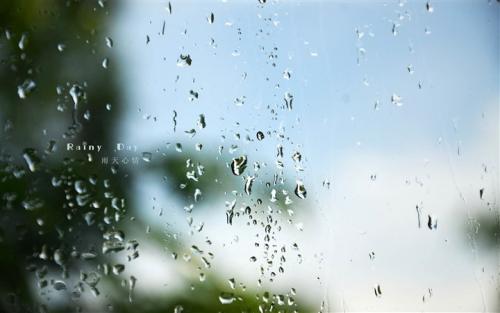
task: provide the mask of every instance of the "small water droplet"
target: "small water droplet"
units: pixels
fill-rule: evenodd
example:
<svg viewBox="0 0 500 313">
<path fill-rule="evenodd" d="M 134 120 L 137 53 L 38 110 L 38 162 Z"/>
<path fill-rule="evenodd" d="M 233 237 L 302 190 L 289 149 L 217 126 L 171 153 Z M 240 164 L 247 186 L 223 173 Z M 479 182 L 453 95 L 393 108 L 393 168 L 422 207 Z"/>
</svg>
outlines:
<svg viewBox="0 0 500 313">
<path fill-rule="evenodd" d="M 189 54 L 183 55 L 185 54 L 181 54 L 179 57 L 179 59 L 177 61 L 177 66 L 182 67 L 191 66 L 192 62 L 191 56 Z"/>
<path fill-rule="evenodd" d="M 381 297 L 382 295 L 382 293 L 381 288 L 379 284 L 377 284 L 376 286 L 375 284 L 374 291 L 376 297 Z"/>
<path fill-rule="evenodd" d="M 108 69 L 109 64 L 109 60 L 108 58 L 104 58 L 102 62 L 102 66 L 104 69 Z"/>
<path fill-rule="evenodd" d="M 293 99 L 293 95 L 291 93 L 287 92 L 286 92 L 284 96 L 284 99 L 286 107 L 288 110 L 292 110 Z"/>
<path fill-rule="evenodd" d="M 285 69 L 285 71 L 283 73 L 283 77 L 288 80 L 291 78 L 291 71 L 287 69 Z"/>
<path fill-rule="evenodd" d="M 134 276 L 130 276 L 128 283 L 129 285 L 129 302 L 132 303 L 133 301 L 132 297 L 133 291 L 135 287 L 137 280 Z"/>
<path fill-rule="evenodd" d="M 207 19 L 209 24 L 213 24 L 215 19 L 214 13 L 211 13 L 208 17 Z"/>
<path fill-rule="evenodd" d="M 302 181 L 298 180 L 296 183 L 295 192 L 296 196 L 302 199 L 305 199 L 307 195 L 307 192 L 304 185 Z"/>
<path fill-rule="evenodd" d="M 82 180 L 77 180 L 74 184 L 75 191 L 79 194 L 83 194 L 87 192 L 87 189 L 84 181 Z"/>
<path fill-rule="evenodd" d="M 198 202 L 200 199 L 202 195 L 202 193 L 200 189 L 196 188 L 194 194 L 194 198 L 195 202 Z"/>
<path fill-rule="evenodd" d="M 113 274 L 118 275 L 124 271 L 125 267 L 123 264 L 115 264 L 114 266 L 113 264 L 112 270 Z"/>
<path fill-rule="evenodd" d="M 436 229 L 437 227 L 437 218 L 435 216 L 429 215 L 428 216 L 428 220 L 427 225 L 430 230 Z"/>
<path fill-rule="evenodd" d="M 241 175 L 244 171 L 246 169 L 247 163 L 247 158 L 246 156 L 242 156 L 238 158 L 233 158 L 232 162 L 231 163 L 231 169 L 233 174 L 237 176 Z"/>
<path fill-rule="evenodd" d="M 175 313 L 181 313 L 185 310 L 184 309 L 182 305 L 177 305 L 176 307 L 175 305 L 174 312 Z"/>
<path fill-rule="evenodd" d="M 255 177 L 254 176 L 250 176 L 246 178 L 245 185 L 245 189 L 244 187 L 245 192 L 247 195 L 251 195 L 253 183 L 255 179 Z"/>
<path fill-rule="evenodd" d="M 264 139 L 265 137 L 264 133 L 262 131 L 258 131 L 256 134 L 256 138 L 260 141 Z"/>
<path fill-rule="evenodd" d="M 17 87 L 17 92 L 20 99 L 26 99 L 27 96 L 36 88 L 36 84 L 33 80 L 29 79 L 26 79 L 22 84 Z"/>
<path fill-rule="evenodd" d="M 199 128 L 201 129 L 206 127 L 206 122 L 204 114 L 200 114 L 198 120 L 198 122 L 197 123 Z"/>
<path fill-rule="evenodd" d="M 391 97 L 391 100 L 392 104 L 396 105 L 397 106 L 402 106 L 403 104 L 402 99 L 403 98 L 398 95 L 394 93 Z"/>
<path fill-rule="evenodd" d="M 23 33 L 25 34 L 22 34 L 20 39 L 18 43 L 18 45 L 19 49 L 24 50 L 26 47 L 28 41 L 27 34 Z"/>
<path fill-rule="evenodd" d="M 142 155 L 142 159 L 146 162 L 151 162 L 152 158 L 152 153 L 150 152 L 143 152 Z"/>
<path fill-rule="evenodd" d="M 236 104 L 234 105 L 241 106 L 245 103 L 246 97 L 244 96 L 240 97 L 235 98 L 234 102 Z"/>
<path fill-rule="evenodd" d="M 31 172 L 35 172 L 37 169 L 38 164 L 40 163 L 40 159 L 38 157 L 36 153 L 36 150 L 32 148 L 26 148 L 23 153 L 23 157 L 28 167 Z"/>
<path fill-rule="evenodd" d="M 74 104 L 74 108 L 77 109 L 81 101 L 84 97 L 84 93 L 82 87 L 76 84 L 75 84 L 70 88 L 69 93 L 72 99 Z"/>
<path fill-rule="evenodd" d="M 63 52 L 66 48 L 66 45 L 61 43 L 57 45 L 57 49 L 59 52 Z"/>
<path fill-rule="evenodd" d="M 106 37 L 105 39 L 106 45 L 110 48 L 114 47 L 113 46 L 113 41 L 110 37 Z"/>
<path fill-rule="evenodd" d="M 410 64 L 407 66 L 407 70 L 409 74 L 413 74 L 414 72 L 414 68 L 412 64 Z"/>
<path fill-rule="evenodd" d="M 233 293 L 222 292 L 219 297 L 219 300 L 221 304 L 229 304 L 233 303 L 236 299 Z"/>
<path fill-rule="evenodd" d="M 426 4 L 426 9 L 429 13 L 433 13 L 434 11 L 434 9 L 429 0 Z"/>
<path fill-rule="evenodd" d="M 58 280 L 54 282 L 53 287 L 55 290 L 59 291 L 66 290 L 67 286 L 66 288 L 66 283 L 64 281 Z"/>
</svg>

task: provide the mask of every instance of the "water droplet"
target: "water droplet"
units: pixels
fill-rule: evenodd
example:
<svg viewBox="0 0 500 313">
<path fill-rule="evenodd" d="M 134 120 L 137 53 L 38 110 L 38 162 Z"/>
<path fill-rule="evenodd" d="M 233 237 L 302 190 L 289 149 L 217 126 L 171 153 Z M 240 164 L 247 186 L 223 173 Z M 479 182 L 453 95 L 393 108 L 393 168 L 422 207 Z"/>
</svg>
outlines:
<svg viewBox="0 0 500 313">
<path fill-rule="evenodd" d="M 396 105 L 397 106 L 401 106 L 403 105 L 402 101 L 402 97 L 398 96 L 397 94 L 393 94 L 391 97 L 391 100 L 392 104 Z"/>
<path fill-rule="evenodd" d="M 241 106 L 245 103 L 246 97 L 244 96 L 240 97 L 235 98 L 234 102 L 236 104 L 234 105 Z"/>
<path fill-rule="evenodd" d="M 371 251 L 369 254 L 369 256 L 370 260 L 374 260 L 375 258 L 375 252 Z"/>
<path fill-rule="evenodd" d="M 201 129 L 206 127 L 206 122 L 204 114 L 200 114 L 198 120 L 198 122 L 197 123 L 199 128 Z"/>
<path fill-rule="evenodd" d="M 291 71 L 287 69 L 283 72 L 283 77 L 288 80 L 291 78 Z"/>
<path fill-rule="evenodd" d="M 124 271 L 125 267 L 123 264 L 115 264 L 114 266 L 113 264 L 112 270 L 113 274 L 118 275 Z"/>
<path fill-rule="evenodd" d="M 66 45 L 61 43 L 57 45 L 57 49 L 59 52 L 63 52 L 66 48 Z"/>
<path fill-rule="evenodd" d="M 102 66 L 104 69 L 108 69 L 109 64 L 109 60 L 108 58 L 104 58 L 102 62 Z"/>
<path fill-rule="evenodd" d="M 174 312 L 175 313 L 181 313 L 185 310 L 184 309 L 182 305 L 177 305 L 176 307 L 175 305 Z"/>
<path fill-rule="evenodd" d="M 18 43 L 18 45 L 19 49 L 24 50 L 26 48 L 27 42 L 28 41 L 27 34 L 22 34 L 20 39 Z"/>
<path fill-rule="evenodd" d="M 96 213 L 91 211 L 88 212 L 84 214 L 84 218 L 88 226 L 90 226 L 94 224 L 95 222 L 95 217 Z"/>
<path fill-rule="evenodd" d="M 175 148 L 175 149 L 177 152 L 181 152 L 183 151 L 182 144 L 180 143 L 176 143 Z"/>
<path fill-rule="evenodd" d="M 84 181 L 83 180 L 79 180 L 74 183 L 74 186 L 75 190 L 78 194 L 82 194 L 87 192 L 87 189 Z"/>
<path fill-rule="evenodd" d="M 26 79 L 22 84 L 17 87 L 17 92 L 20 99 L 26 99 L 27 96 L 36 88 L 36 84 L 33 80 L 29 79 Z"/>
<path fill-rule="evenodd" d="M 255 179 L 255 177 L 254 176 L 250 176 L 246 178 L 245 185 L 245 189 L 244 187 L 245 192 L 247 195 L 251 195 L 253 183 Z"/>
<path fill-rule="evenodd" d="M 381 297 L 382 293 L 381 288 L 379 284 L 377 284 L 374 288 L 374 292 L 376 297 Z"/>
<path fill-rule="evenodd" d="M 105 255 L 106 254 L 110 252 L 118 252 L 124 249 L 125 247 L 122 241 L 116 240 L 117 239 L 113 240 L 107 240 L 103 242 L 102 249 L 102 251 Z"/>
<path fill-rule="evenodd" d="M 192 62 L 192 60 L 189 54 L 183 55 L 185 54 L 181 54 L 178 60 L 177 61 L 177 66 L 182 67 L 191 66 Z"/>
<path fill-rule="evenodd" d="M 83 117 L 85 118 L 83 119 L 90 120 L 91 116 L 91 114 L 89 110 L 86 110 L 84 113 Z"/>
<path fill-rule="evenodd" d="M 302 156 L 300 152 L 296 151 L 292 156 L 292 159 L 296 162 L 301 162 Z"/>
<path fill-rule="evenodd" d="M 437 218 L 435 216 L 429 215 L 428 216 L 428 220 L 427 225 L 430 230 L 436 229 L 437 227 Z"/>
<path fill-rule="evenodd" d="M 211 13 L 207 19 L 209 24 L 213 24 L 215 19 L 214 14 L 215 13 Z"/>
<path fill-rule="evenodd" d="M 84 96 L 83 88 L 76 84 L 75 84 L 70 88 L 69 93 L 72 99 L 74 104 L 74 108 L 77 109 L 80 103 Z"/>
<path fill-rule="evenodd" d="M 58 280 L 54 282 L 53 287 L 55 290 L 59 291 L 66 290 L 67 288 L 66 283 L 64 281 Z"/>
<path fill-rule="evenodd" d="M 38 198 L 28 198 L 24 200 L 23 199 L 22 204 L 23 208 L 28 211 L 32 211 L 40 208 L 43 207 L 44 203 L 44 201 Z"/>
<path fill-rule="evenodd" d="M 244 171 L 246 169 L 247 163 L 247 158 L 246 156 L 242 156 L 238 158 L 233 158 L 232 162 L 231 163 L 231 169 L 233 174 L 237 176 L 241 175 Z"/>
<path fill-rule="evenodd" d="M 236 299 L 233 293 L 222 292 L 219 297 L 219 300 L 221 304 L 229 304 L 233 303 Z"/>
<path fill-rule="evenodd" d="M 429 13 L 433 13 L 434 11 L 434 9 L 431 4 L 429 0 L 426 4 L 426 9 Z"/>
<path fill-rule="evenodd" d="M 230 286 L 231 289 L 235 289 L 236 283 L 234 278 L 232 278 L 228 280 L 228 282 Z"/>
<path fill-rule="evenodd" d="M 152 153 L 150 152 L 143 152 L 142 155 L 142 159 L 146 162 L 151 162 L 152 158 Z"/>
<path fill-rule="evenodd" d="M 113 46 L 113 41 L 110 37 L 106 37 L 105 39 L 106 45 L 110 48 L 114 47 Z"/>
<path fill-rule="evenodd" d="M 131 303 L 133 302 L 132 295 L 134 289 L 136 284 L 137 279 L 133 276 L 130 276 L 128 283 L 129 283 L 129 302 Z"/>
<path fill-rule="evenodd" d="M 286 92 L 284 96 L 284 99 L 286 107 L 288 110 L 292 110 L 293 99 L 293 95 L 291 93 L 287 92 Z"/>
<path fill-rule="evenodd" d="M 264 139 L 265 137 L 264 133 L 262 131 L 258 131 L 256 135 L 256 138 L 260 141 Z"/>
<path fill-rule="evenodd" d="M 298 180 L 296 183 L 295 192 L 296 196 L 302 199 L 305 199 L 307 195 L 307 192 L 304 185 L 302 181 Z"/>
<path fill-rule="evenodd" d="M 45 148 L 45 153 L 48 154 L 52 153 L 57 150 L 56 141 L 54 140 L 50 140 L 47 145 L 46 150 Z"/>
<path fill-rule="evenodd" d="M 31 172 L 35 172 L 37 169 L 38 164 L 40 163 L 40 159 L 38 157 L 36 153 L 36 150 L 32 148 L 26 148 L 23 153 L 23 157 L 28 167 Z"/>
<path fill-rule="evenodd" d="M 194 198 L 195 202 L 198 202 L 200 199 L 202 195 L 202 193 L 200 189 L 196 188 L 194 194 Z"/>
<path fill-rule="evenodd" d="M 57 265 L 63 266 L 65 262 L 66 258 L 62 250 L 61 249 L 57 249 L 54 251 L 53 258 Z"/>
<path fill-rule="evenodd" d="M 172 7 L 170 2 L 169 2 L 166 8 L 167 12 L 170 14 L 172 14 Z"/>
</svg>

